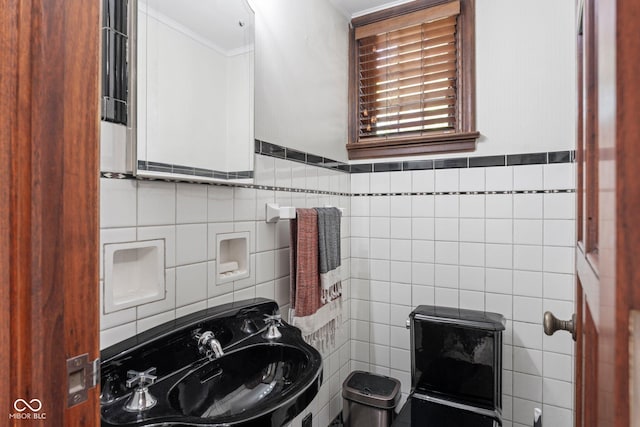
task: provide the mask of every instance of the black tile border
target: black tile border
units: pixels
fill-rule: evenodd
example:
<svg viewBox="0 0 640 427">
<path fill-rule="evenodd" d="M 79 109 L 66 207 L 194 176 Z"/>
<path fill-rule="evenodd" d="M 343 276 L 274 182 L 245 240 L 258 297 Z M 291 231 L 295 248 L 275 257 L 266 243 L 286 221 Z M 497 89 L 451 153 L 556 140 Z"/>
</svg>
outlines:
<svg viewBox="0 0 640 427">
<path fill-rule="evenodd" d="M 543 152 L 541 153 L 535 153 L 517 154 L 507 155 L 507 166 L 533 165 L 538 164 L 548 164 L 548 153 Z"/>
<path fill-rule="evenodd" d="M 544 164 L 571 163 L 575 161 L 575 150 L 570 150 L 550 152 L 531 153 L 452 158 L 385 162 L 363 163 L 349 164 L 292 149 L 256 139 L 255 144 L 255 153 L 267 156 L 289 160 L 348 173 L 366 173 L 423 170 L 432 170 L 458 168 L 493 167 L 516 166 Z"/>
<path fill-rule="evenodd" d="M 307 164 L 315 166 L 321 166 L 323 163 L 323 158 L 309 153 L 307 153 Z"/>
<path fill-rule="evenodd" d="M 352 164 L 354 165 L 350 165 L 350 173 L 369 173 L 373 172 L 373 165 L 371 164 Z"/>
<path fill-rule="evenodd" d="M 565 151 L 560 152 L 548 152 L 548 163 L 550 164 L 574 162 L 575 152 Z"/>
<path fill-rule="evenodd" d="M 424 170 L 433 169 L 434 165 L 434 160 L 416 160 L 412 161 L 403 161 L 403 171 L 420 170 Z"/>
<path fill-rule="evenodd" d="M 305 164 L 339 171 L 347 173 L 351 173 L 351 168 L 349 164 L 309 153 L 305 153 L 301 151 L 256 139 L 255 141 L 254 150 L 255 154 L 259 154 L 272 157 L 288 160 Z"/>
<path fill-rule="evenodd" d="M 374 163 L 373 166 L 373 172 L 383 172 L 402 171 L 403 166 L 402 162 L 387 162 L 383 163 Z"/>
<path fill-rule="evenodd" d="M 368 163 L 348 164 L 301 151 L 280 146 L 255 139 L 255 153 L 271 157 L 279 158 L 351 174 L 404 171 L 433 170 L 460 168 L 494 167 L 570 163 L 575 162 L 575 150 L 563 151 L 471 157 Z M 100 173 L 100 178 L 129 179 L 206 184 L 220 186 L 233 186 L 266 190 L 340 196 L 391 196 L 414 195 L 467 195 L 512 194 L 569 193 L 574 193 L 575 189 L 519 191 L 441 192 L 416 193 L 412 192 L 390 193 L 350 193 L 270 186 L 238 182 L 224 182 L 224 180 L 241 179 L 249 179 L 254 177 L 254 171 L 245 171 L 225 172 L 147 161 L 138 161 L 138 168 L 142 170 L 170 173 L 180 173 L 185 177 L 149 178 L 137 177 L 132 174 L 104 171 Z M 189 179 L 188 176 L 214 178 L 223 180 L 219 182 L 205 182 Z"/>
<path fill-rule="evenodd" d="M 307 154 L 293 149 L 287 149 L 286 152 L 286 159 L 306 163 L 307 159 Z"/>
<path fill-rule="evenodd" d="M 445 169 L 462 168 L 513 166 L 547 164 L 570 163 L 575 161 L 575 151 L 566 151 L 531 153 L 455 158 L 384 162 L 349 164 L 255 139 L 255 153 L 267 156 L 296 162 L 346 173 L 366 173 Z M 142 170 L 171 173 L 221 179 L 253 178 L 253 171 L 224 172 L 148 161 L 138 161 L 138 168 Z"/>
<path fill-rule="evenodd" d="M 473 157 L 469 158 L 469 168 L 478 167 L 489 167 L 506 166 L 506 159 L 504 155 L 496 155 L 498 156 L 493 156 Z"/>
<path fill-rule="evenodd" d="M 438 159 L 434 160 L 434 169 L 443 169 L 464 168 L 468 168 L 469 158 L 452 158 L 448 159 Z"/>
<path fill-rule="evenodd" d="M 271 143 L 265 142 L 260 141 L 260 154 L 262 154 L 274 157 L 285 159 L 286 155 L 286 148 Z"/>
<path fill-rule="evenodd" d="M 232 171 L 226 172 L 200 168 L 149 161 L 138 160 L 138 170 L 143 170 L 152 172 L 173 173 L 190 176 L 212 178 L 225 180 L 238 179 L 249 179 L 254 177 L 254 171 Z M 180 182 L 180 179 L 175 180 Z"/>
</svg>

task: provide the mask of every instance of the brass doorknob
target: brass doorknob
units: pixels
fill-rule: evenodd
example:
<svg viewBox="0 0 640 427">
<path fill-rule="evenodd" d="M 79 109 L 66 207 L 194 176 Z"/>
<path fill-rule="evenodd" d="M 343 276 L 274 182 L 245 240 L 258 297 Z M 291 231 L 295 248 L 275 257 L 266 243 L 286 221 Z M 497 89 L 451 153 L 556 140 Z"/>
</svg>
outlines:
<svg viewBox="0 0 640 427">
<path fill-rule="evenodd" d="M 550 311 L 545 311 L 543 319 L 543 325 L 545 334 L 550 336 L 554 334 L 557 330 L 564 330 L 570 332 L 574 341 L 576 340 L 575 319 L 575 314 L 573 314 L 571 320 L 560 320 L 555 317 Z"/>
</svg>

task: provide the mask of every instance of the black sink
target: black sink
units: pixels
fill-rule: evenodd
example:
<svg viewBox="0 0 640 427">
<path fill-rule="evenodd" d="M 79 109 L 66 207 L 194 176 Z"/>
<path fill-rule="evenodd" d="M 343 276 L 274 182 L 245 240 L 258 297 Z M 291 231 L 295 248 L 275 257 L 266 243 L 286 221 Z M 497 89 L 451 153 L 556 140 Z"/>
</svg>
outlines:
<svg viewBox="0 0 640 427">
<path fill-rule="evenodd" d="M 310 403 L 318 392 L 322 379 L 322 359 L 318 351 L 304 342 L 298 329 L 285 323 L 279 329 L 283 337 L 269 340 L 263 337 L 265 329 L 263 318 L 279 309 L 275 302 L 263 299 L 255 299 L 225 305 L 196 313 L 158 327 L 102 351 L 102 377 L 101 412 L 102 426 L 216 426 L 220 425 L 281 426 L 290 421 Z M 133 391 L 125 386 L 128 370 L 143 371 L 151 367 L 156 367 L 157 382 L 149 387 L 149 392 L 159 401 L 153 408 L 135 412 L 124 411 L 124 407 Z M 198 350 L 195 334 L 204 330 L 213 331 L 223 348 L 225 354 L 217 358 L 204 356 Z M 247 323 L 258 326 L 255 328 L 243 328 Z"/>
<path fill-rule="evenodd" d="M 186 376 L 173 386 L 169 393 L 170 405 L 185 415 L 214 419 L 229 422 L 245 417 L 250 413 L 260 413 L 277 404 L 283 397 L 294 391 L 298 379 L 302 377 L 309 363 L 306 354 L 296 347 L 289 345 L 258 344 L 239 349 L 190 372 Z"/>
</svg>

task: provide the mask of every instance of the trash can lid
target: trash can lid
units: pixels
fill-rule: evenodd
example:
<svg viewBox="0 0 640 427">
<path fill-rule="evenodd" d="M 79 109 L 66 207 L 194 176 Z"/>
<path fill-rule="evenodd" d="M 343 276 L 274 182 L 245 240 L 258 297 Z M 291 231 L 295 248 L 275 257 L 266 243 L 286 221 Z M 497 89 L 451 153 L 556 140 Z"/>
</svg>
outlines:
<svg viewBox="0 0 640 427">
<path fill-rule="evenodd" d="M 397 379 L 373 373 L 361 371 L 353 371 L 345 380 L 343 384 L 343 398 L 356 402 L 378 408 L 395 408 L 400 398 L 400 383 Z"/>
</svg>

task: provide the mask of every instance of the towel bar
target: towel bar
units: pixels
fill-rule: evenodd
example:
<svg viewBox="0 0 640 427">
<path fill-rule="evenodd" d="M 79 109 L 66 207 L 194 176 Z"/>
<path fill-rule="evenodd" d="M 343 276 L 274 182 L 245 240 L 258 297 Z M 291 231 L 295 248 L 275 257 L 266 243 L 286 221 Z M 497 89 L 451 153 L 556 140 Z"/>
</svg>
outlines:
<svg viewBox="0 0 640 427">
<path fill-rule="evenodd" d="M 265 205 L 266 221 L 268 223 L 275 223 L 282 219 L 296 219 L 296 208 L 288 206 L 281 207 L 276 203 L 268 203 Z M 344 215 L 344 208 L 336 208 Z M 331 207 L 333 206 L 326 205 L 323 207 Z"/>
</svg>

